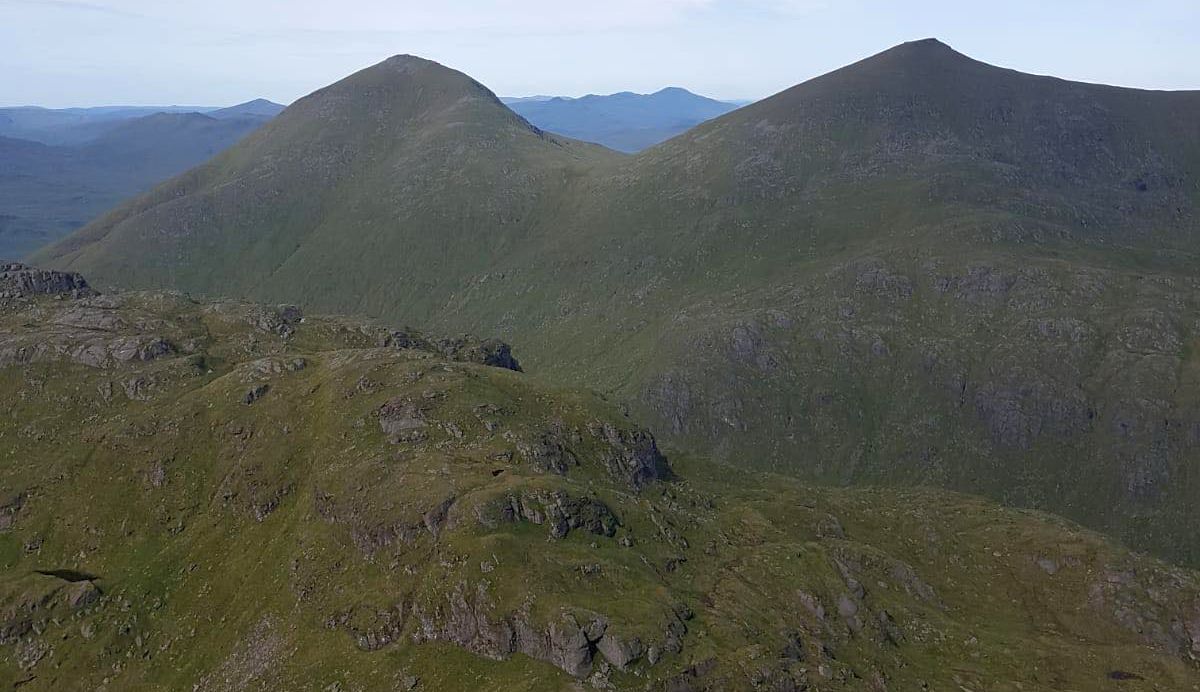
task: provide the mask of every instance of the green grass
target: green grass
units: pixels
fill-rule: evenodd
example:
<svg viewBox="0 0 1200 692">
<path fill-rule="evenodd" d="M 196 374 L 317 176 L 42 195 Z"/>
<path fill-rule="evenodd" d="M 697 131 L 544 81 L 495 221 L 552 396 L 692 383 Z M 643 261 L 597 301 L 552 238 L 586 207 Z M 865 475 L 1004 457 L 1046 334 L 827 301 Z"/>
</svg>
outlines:
<svg viewBox="0 0 1200 692">
<path fill-rule="evenodd" d="M 0 310 L 4 346 L 59 344 L 64 351 L 0 369 L 0 486 L 29 496 L 10 530 L 0 534 L 0 629 L 27 622 L 36 627 L 0 643 L 0 683 L 30 689 L 330 689 L 392 690 L 413 675 L 424 689 L 564 689 L 573 679 L 549 662 L 518 654 L 489 658 L 485 644 L 413 637 L 461 621 L 452 604 L 459 589 L 473 605 L 481 588 L 490 604 L 479 609 L 488 623 L 518 616 L 540 630 L 568 613 L 606 616 L 611 632 L 661 647 L 680 603 L 692 611 L 680 652 L 621 671 L 593 668 L 619 689 L 655 687 L 708 660 L 697 683 L 721 690 L 790 682 L 853 691 L 878 678 L 894 689 L 962 687 L 1011 690 L 1186 689 L 1200 683 L 1186 632 L 1173 627 L 1194 618 L 1200 575 L 1134 554 L 1090 531 L 1049 515 L 1009 510 L 978 498 L 930 489 L 835 489 L 724 465 L 677 450 L 669 455 L 677 479 L 637 491 L 604 470 L 609 447 L 587 431 L 598 420 L 628 431 L 637 426 L 596 393 L 547 386 L 537 377 L 451 360 L 433 352 L 375 348 L 377 327 L 334 317 L 308 316 L 288 340 L 253 326 L 256 307 L 129 293 L 114 310 L 99 300 L 17 302 Z M 621 521 L 613 538 L 577 529 L 558 540 L 532 522 L 485 524 L 477 518 L 499 498 L 549 492 L 600 499 Z M 137 334 L 136 326 L 110 332 L 54 326 L 60 315 L 103 312 L 151 325 L 180 351 L 157 360 L 89 368 L 71 360 L 75 345 Z M 408 397 L 425 408 L 427 438 L 394 446 L 385 439 L 374 413 L 388 400 Z M 521 445 L 556 429 L 580 462 L 563 476 L 540 473 L 518 452 Z M 69 568 L 97 575 L 103 598 L 82 610 L 66 603 L 66 584 L 32 571 Z M 381 629 L 397 611 L 405 615 L 394 640 L 375 651 L 359 649 L 356 636 Z M 457 498 L 436 537 L 425 528 L 423 514 L 449 496 Z M 836 605 L 847 594 L 859 608 L 862 630 L 852 630 Z M 145 401 L 126 398 L 122 384 L 138 376 L 151 382 Z M 299 372 L 260 370 L 263 362 L 289 363 L 299 356 L 308 364 Z M 251 406 L 241 395 L 259 381 L 272 388 Z M 900 640 L 890 643 L 879 618 L 886 611 Z M 1142 676 L 1118 685 L 1106 678 L 1114 669 Z M 800 659 L 783 656 L 791 636 L 799 638 Z M 31 669 L 20 668 L 42 646 L 46 653 Z M 220 369 L 196 369 L 197 353 Z M 808 609 L 807 597 L 821 603 L 823 619 Z M 1036 564 L 1044 557 L 1059 567 L 1053 574 Z"/>
</svg>

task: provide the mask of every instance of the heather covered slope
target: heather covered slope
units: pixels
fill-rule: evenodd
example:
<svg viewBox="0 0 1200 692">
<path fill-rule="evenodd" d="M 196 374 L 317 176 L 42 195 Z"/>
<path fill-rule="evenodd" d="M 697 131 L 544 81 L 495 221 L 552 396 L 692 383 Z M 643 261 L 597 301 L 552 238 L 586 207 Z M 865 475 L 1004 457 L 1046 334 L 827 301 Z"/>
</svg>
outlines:
<svg viewBox="0 0 1200 692">
<path fill-rule="evenodd" d="M 0 276 L 0 439 L 6 440 L 0 472 L 0 682 L 23 689 L 267 690 L 570 689 L 580 679 L 606 689 L 914 689 L 1129 690 L 1188 689 L 1200 682 L 1194 656 L 1200 645 L 1200 575 L 1136 555 L 1064 521 L 937 490 L 817 490 L 788 479 L 730 470 L 686 455 L 664 459 L 650 436 L 596 395 L 555 388 L 512 370 L 512 356 L 495 342 L 436 338 L 331 316 L 302 316 L 295 308 L 204 302 L 155 293 L 96 295 L 76 277 L 8 268 Z"/>
<path fill-rule="evenodd" d="M 673 441 L 735 463 L 835 483 L 934 484 L 1063 514 L 1161 555 L 1200 565 L 1199 495 L 1200 391 L 1197 387 L 1197 203 L 1200 192 L 1200 94 L 1123 90 L 1026 75 L 978 63 L 933 40 L 895 48 L 731 113 L 630 158 L 539 135 L 463 76 L 439 68 L 407 73 L 380 66 L 309 98 L 229 154 L 113 214 L 42 256 L 53 265 L 86 270 L 104 284 L 157 287 L 303 303 L 315 308 L 405 318 L 433 328 L 498 333 L 514 343 L 540 378 L 604 389 Z M 455 116 L 437 116 L 438 83 L 480 97 L 453 99 Z M 370 128 L 359 120 L 411 112 L 424 115 Z M 314 186 L 306 176 L 335 169 L 342 176 Z"/>
</svg>

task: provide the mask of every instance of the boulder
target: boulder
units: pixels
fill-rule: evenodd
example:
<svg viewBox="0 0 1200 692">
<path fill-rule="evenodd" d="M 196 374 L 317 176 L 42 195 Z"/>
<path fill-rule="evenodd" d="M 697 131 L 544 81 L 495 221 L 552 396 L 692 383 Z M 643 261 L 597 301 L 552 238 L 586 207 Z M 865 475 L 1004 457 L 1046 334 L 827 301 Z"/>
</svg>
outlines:
<svg viewBox="0 0 1200 692">
<path fill-rule="evenodd" d="M 622 670 L 626 669 L 643 655 L 644 649 L 642 642 L 639 638 L 623 639 L 612 632 L 606 632 L 597 643 L 596 648 L 611 664 Z"/>
</svg>

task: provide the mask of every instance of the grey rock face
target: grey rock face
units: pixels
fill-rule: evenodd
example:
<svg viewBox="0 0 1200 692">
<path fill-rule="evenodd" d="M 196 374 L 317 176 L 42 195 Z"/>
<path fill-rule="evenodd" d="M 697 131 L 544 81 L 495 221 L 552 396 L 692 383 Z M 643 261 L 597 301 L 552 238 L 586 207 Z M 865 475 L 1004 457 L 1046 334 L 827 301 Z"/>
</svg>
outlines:
<svg viewBox="0 0 1200 692">
<path fill-rule="evenodd" d="M 642 656 L 644 652 L 644 648 L 640 639 L 634 638 L 626 640 L 611 632 L 606 632 L 596 644 L 597 650 L 613 665 L 620 669 L 625 670 Z"/>
<path fill-rule="evenodd" d="M 523 459 L 535 469 L 543 473 L 547 472 L 564 475 L 573 467 L 579 464 L 578 459 L 561 438 L 556 433 L 550 432 L 542 435 L 537 439 L 531 442 L 520 443 L 517 448 Z"/>
<path fill-rule="evenodd" d="M 139 337 L 129 337 L 114 341 L 110 347 L 110 351 L 114 359 L 120 362 L 140 361 L 144 362 L 151 361 L 170 354 L 174 352 L 174 346 L 168 341 L 160 337 L 143 338 Z"/>
<path fill-rule="evenodd" d="M 102 595 L 100 590 L 92 581 L 82 581 L 71 585 L 68 589 L 67 598 L 68 605 L 73 609 L 80 609 L 85 608 L 99 601 Z"/>
<path fill-rule="evenodd" d="M 129 327 L 128 323 L 113 310 L 85 305 L 81 305 L 63 313 L 54 320 L 55 324 L 89 330 L 114 332 L 123 330 Z"/>
<path fill-rule="evenodd" d="M 294 334 L 296 326 L 303 320 L 303 314 L 298 307 L 291 305 L 281 305 L 271 308 L 265 307 L 252 310 L 247 319 L 251 325 L 262 331 L 275 334 L 285 339 L 289 338 Z"/>
<path fill-rule="evenodd" d="M 1135 634 L 1147 644 L 1175 652 L 1193 659 L 1200 654 L 1200 601 L 1196 600 L 1194 593 L 1188 593 L 1182 581 L 1161 575 L 1150 575 L 1124 565 L 1110 565 L 1096 577 L 1089 588 L 1088 605 L 1118 625 Z"/>
<path fill-rule="evenodd" d="M 492 338 L 468 345 L 455 351 L 457 359 L 510 370 L 521 372 L 522 368 L 512 352 L 510 345 L 498 339 Z"/>
<path fill-rule="evenodd" d="M 671 479 L 673 475 L 665 457 L 659 450 L 652 434 L 642 429 L 620 430 L 608 423 L 594 422 L 588 426 L 592 435 L 605 441 L 609 449 L 604 461 L 607 469 L 612 476 L 623 481 L 635 489 L 640 489 L 652 482 Z"/>
<path fill-rule="evenodd" d="M 346 630 L 353 638 L 359 649 L 366 651 L 377 651 L 398 640 L 401 636 L 409 614 L 404 604 L 400 603 L 391 608 L 383 608 L 375 609 L 359 606 L 331 617 L 325 623 L 327 628 L 340 628 Z"/>
<path fill-rule="evenodd" d="M 378 336 L 377 343 L 382 348 L 416 349 L 439 353 L 446 357 L 459 362 L 468 362 L 520 372 L 522 370 L 512 351 L 511 346 L 504 341 L 494 338 L 484 339 L 468 336 L 432 340 L 411 329 L 388 330 Z"/>
<path fill-rule="evenodd" d="M 476 514 L 480 523 L 492 529 L 503 523 L 525 521 L 538 525 L 547 524 L 551 538 L 565 538 L 571 530 L 580 529 L 599 536 L 613 537 L 621 523 L 607 505 L 597 499 L 588 497 L 573 497 L 562 491 L 529 491 L 516 495 L 511 495 L 477 507 Z"/>
<path fill-rule="evenodd" d="M 448 497 L 436 506 L 425 512 L 422 516 L 422 520 L 427 530 L 436 537 L 446 523 L 451 509 L 456 501 L 456 497 Z"/>
<path fill-rule="evenodd" d="M 568 673 L 577 677 L 582 677 L 590 671 L 593 657 L 593 646 L 603 635 L 608 623 L 598 620 L 582 626 L 573 615 L 565 614 L 561 621 L 549 625 L 550 659 L 552 663 Z"/>
<path fill-rule="evenodd" d="M 424 430 L 428 425 L 423 412 L 414 402 L 404 399 L 395 399 L 385 404 L 379 411 L 379 421 L 382 431 L 392 444 L 422 440 L 426 434 Z"/>
<path fill-rule="evenodd" d="M 609 423 L 594 421 L 587 426 L 594 444 L 587 444 L 578 430 L 563 430 L 557 425 L 533 440 L 518 443 L 517 450 L 524 461 L 540 472 L 564 475 L 583 461 L 591 461 L 594 457 L 612 477 L 635 490 L 640 490 L 652 482 L 674 478 L 666 459 L 659 450 L 653 435 L 643 429 L 620 429 Z"/>
<path fill-rule="evenodd" d="M 1090 430 L 1095 413 L 1081 397 L 1057 395 L 1040 382 L 1023 386 L 984 386 L 975 395 L 975 405 L 978 416 L 987 426 L 994 442 L 999 446 L 1024 450 L 1030 449 L 1037 438 L 1046 432 L 1065 437 Z"/>
<path fill-rule="evenodd" d="M 270 388 L 268 384 L 259 384 L 248 390 L 242 397 L 242 403 L 248 405 L 252 404 L 264 397 L 268 393 Z"/>
<path fill-rule="evenodd" d="M 97 294 L 78 273 L 35 269 L 19 263 L 0 264 L 0 297 L 19 298 L 27 298 L 39 295 L 60 295 L 78 298 Z"/>
<path fill-rule="evenodd" d="M 84 329 L 68 328 L 54 333 L 48 337 L 29 337 L 17 334 L 0 334 L 0 367 L 58 360 L 66 360 L 95 368 L 105 368 L 116 364 L 136 362 L 147 362 L 175 354 L 176 348 L 171 342 L 161 337 L 133 335 L 117 336 L 104 332 Z"/>
<path fill-rule="evenodd" d="M 466 583 L 460 583 L 445 603 L 435 604 L 429 607 L 415 606 L 413 610 L 419 625 L 413 636 L 415 641 L 448 641 L 474 653 L 492 659 L 505 659 L 516 653 L 551 663 L 573 676 L 584 677 L 590 672 L 598 645 L 608 631 L 608 621 L 604 617 L 583 611 L 563 613 L 559 619 L 544 627 L 533 625 L 527 612 L 522 611 L 501 617 L 492 616 L 493 605 L 484 584 L 479 584 L 472 595 Z"/>
</svg>

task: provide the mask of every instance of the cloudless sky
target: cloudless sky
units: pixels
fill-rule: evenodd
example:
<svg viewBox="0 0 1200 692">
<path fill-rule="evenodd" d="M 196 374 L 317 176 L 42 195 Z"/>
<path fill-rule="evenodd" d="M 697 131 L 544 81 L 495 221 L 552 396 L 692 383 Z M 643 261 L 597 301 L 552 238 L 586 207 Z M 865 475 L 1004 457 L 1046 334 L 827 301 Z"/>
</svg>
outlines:
<svg viewBox="0 0 1200 692">
<path fill-rule="evenodd" d="M 671 84 L 719 98 L 759 98 L 907 40 L 934 36 L 976 59 L 1029 72 L 1142 88 L 1200 89 L 1200 0 L 925 0 L 0 0 L 0 105 L 228 105 L 261 96 L 285 103 L 396 53 L 413 53 L 464 71 L 503 95 L 608 93 L 623 90 L 649 92 Z"/>
</svg>

